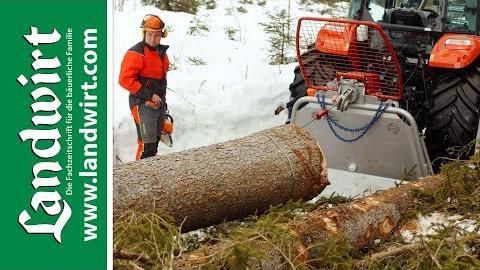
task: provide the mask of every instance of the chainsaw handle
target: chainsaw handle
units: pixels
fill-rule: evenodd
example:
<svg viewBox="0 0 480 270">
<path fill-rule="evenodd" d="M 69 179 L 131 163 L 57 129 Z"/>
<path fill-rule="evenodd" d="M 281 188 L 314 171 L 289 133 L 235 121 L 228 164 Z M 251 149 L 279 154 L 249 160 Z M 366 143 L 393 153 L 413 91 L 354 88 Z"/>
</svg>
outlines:
<svg viewBox="0 0 480 270">
<path fill-rule="evenodd" d="M 166 115 L 166 119 L 167 119 L 173 124 L 174 123 L 173 118 L 170 114 L 167 113 Z"/>
</svg>

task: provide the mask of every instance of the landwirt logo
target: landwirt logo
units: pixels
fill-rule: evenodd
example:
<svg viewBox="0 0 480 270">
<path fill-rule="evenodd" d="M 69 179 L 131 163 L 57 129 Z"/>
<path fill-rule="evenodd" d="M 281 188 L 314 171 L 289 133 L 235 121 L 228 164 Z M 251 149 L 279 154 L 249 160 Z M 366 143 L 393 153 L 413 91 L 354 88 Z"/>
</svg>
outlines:
<svg viewBox="0 0 480 270">
<path fill-rule="evenodd" d="M 18 217 L 18 221 L 28 234 L 52 234 L 60 244 L 62 231 L 72 214 L 70 206 L 60 195 L 54 188 L 59 186 L 60 182 L 57 176 L 51 177 L 45 177 L 45 171 L 57 173 L 63 169 L 58 161 L 53 160 L 61 150 L 59 139 L 61 135 L 56 125 L 62 118 L 57 109 L 62 104 L 51 89 L 62 80 L 56 71 L 62 66 L 57 56 L 53 58 L 44 57 L 41 49 L 35 49 L 31 54 L 34 60 L 31 66 L 36 73 L 30 79 L 34 85 L 43 84 L 51 85 L 51 87 L 38 87 L 30 93 L 35 102 L 30 106 L 34 114 L 31 121 L 37 129 L 25 129 L 20 132 L 19 136 L 22 142 L 30 140 L 32 152 L 38 157 L 45 160 L 34 165 L 32 169 L 33 179 L 32 184 L 35 192 L 31 199 L 31 207 L 39 218 L 46 217 L 45 214 L 56 219 L 54 222 L 41 223 L 33 222 L 27 224 L 32 218 L 27 210 L 23 210 Z M 30 35 L 24 35 L 25 40 L 34 47 L 49 46 L 59 41 L 61 37 L 55 28 L 51 33 L 43 34 L 38 33 L 37 27 L 31 27 Z M 29 80 L 22 73 L 16 80 L 24 87 L 28 84 Z M 40 205 L 43 211 L 38 211 Z"/>
</svg>

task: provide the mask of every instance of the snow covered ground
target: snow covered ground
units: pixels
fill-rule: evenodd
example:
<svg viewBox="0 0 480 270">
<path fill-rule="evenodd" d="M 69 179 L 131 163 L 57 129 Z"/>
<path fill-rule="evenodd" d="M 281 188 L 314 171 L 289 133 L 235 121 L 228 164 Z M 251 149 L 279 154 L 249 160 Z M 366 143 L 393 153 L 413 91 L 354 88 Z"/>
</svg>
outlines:
<svg viewBox="0 0 480 270">
<path fill-rule="evenodd" d="M 293 79 L 293 70 L 297 63 L 285 65 L 268 65 L 268 37 L 258 23 L 267 22 L 267 12 L 286 9 L 289 1 L 285 0 L 268 1 L 263 7 L 256 4 L 242 5 L 236 0 L 217 0 L 217 9 L 207 10 L 203 7 L 196 15 L 163 11 L 153 7 L 143 6 L 136 0 L 127 0 L 123 11 L 114 11 L 114 79 L 118 78 L 121 63 L 125 51 L 141 39 L 139 26 L 145 14 L 157 14 L 164 20 L 169 30 L 169 37 L 162 40 L 162 44 L 170 45 L 168 52 L 169 58 L 176 68 L 168 73 L 167 103 L 175 121 L 174 145 L 171 149 L 161 144 L 159 154 L 164 154 L 238 138 L 265 129 L 284 124 L 287 116 L 285 111 L 278 115 L 274 115 L 274 111 L 279 105 L 287 102 L 289 98 L 288 86 Z M 116 82 L 114 86 L 114 156 L 122 162 L 131 162 L 134 158 L 136 147 L 136 131 L 128 106 L 128 93 Z M 321 194 L 327 196 L 333 192 L 348 196 L 354 196 L 393 186 L 392 180 L 353 174 L 329 169 L 331 185 Z M 291 1 L 293 18 L 304 16 L 330 16 L 318 14 L 331 7 L 321 4 L 311 6 L 307 10 L 295 1 Z M 187 34 L 193 18 L 201 20 L 209 27 L 210 31 L 194 36 Z M 239 30 L 234 40 L 230 40 L 224 32 L 228 26 Z M 346 7 L 333 9 L 334 17 L 339 17 L 346 13 Z M 196 65 L 190 60 L 194 58 L 202 58 L 206 65 Z M 247 9 L 247 13 L 239 13 L 236 8 L 242 6 Z"/>
<path fill-rule="evenodd" d="M 409 228 L 403 228 L 399 231 L 402 237 L 406 242 L 418 242 L 423 238 L 433 236 L 443 229 L 448 228 L 456 228 L 456 229 L 460 235 L 468 233 L 479 232 L 478 221 L 466 218 L 459 215 L 448 215 L 444 213 L 434 212 L 427 215 L 418 214 L 418 219 L 414 223 L 404 227 L 411 227 Z"/>
</svg>

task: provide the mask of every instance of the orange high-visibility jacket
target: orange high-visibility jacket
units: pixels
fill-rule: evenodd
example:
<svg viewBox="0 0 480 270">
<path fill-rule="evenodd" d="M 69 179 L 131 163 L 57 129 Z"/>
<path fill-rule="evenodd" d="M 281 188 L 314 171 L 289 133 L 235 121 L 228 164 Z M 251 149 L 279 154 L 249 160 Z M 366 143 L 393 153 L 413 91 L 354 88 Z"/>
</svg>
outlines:
<svg viewBox="0 0 480 270">
<path fill-rule="evenodd" d="M 119 78 L 119 84 L 130 92 L 129 103 L 131 108 L 135 105 L 139 104 L 151 99 L 153 94 L 157 94 L 165 104 L 166 98 L 165 100 L 167 81 L 166 76 L 168 71 L 169 61 L 166 52 L 169 46 L 165 45 L 160 45 L 156 47 L 153 47 L 141 41 L 129 49 L 125 55 L 121 65 L 121 68 Z"/>
</svg>

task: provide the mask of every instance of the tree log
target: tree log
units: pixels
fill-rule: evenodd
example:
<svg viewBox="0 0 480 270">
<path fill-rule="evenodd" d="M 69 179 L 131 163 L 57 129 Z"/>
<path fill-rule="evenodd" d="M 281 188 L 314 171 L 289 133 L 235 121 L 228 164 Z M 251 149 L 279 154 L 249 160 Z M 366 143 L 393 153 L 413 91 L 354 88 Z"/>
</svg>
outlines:
<svg viewBox="0 0 480 270">
<path fill-rule="evenodd" d="M 413 203 L 412 191 L 417 190 L 430 192 L 438 188 L 445 180 L 440 176 L 431 176 L 417 181 L 379 192 L 370 196 L 347 203 L 327 210 L 323 209 L 315 210 L 287 224 L 278 225 L 287 228 L 292 237 L 295 249 L 292 253 L 297 259 L 296 264 L 301 264 L 321 258 L 322 254 L 315 254 L 311 248 L 314 244 L 334 239 L 343 239 L 354 246 L 361 247 L 366 245 L 377 239 L 386 239 L 398 223 L 402 215 Z M 211 246 L 207 246 L 179 258 L 176 263 L 177 269 L 199 269 L 213 260 L 211 254 L 221 254 L 222 250 L 228 250 L 224 242 Z M 268 258 L 261 261 L 262 269 L 283 269 L 282 265 L 286 265 L 282 254 L 271 247 L 266 253 Z"/>
<path fill-rule="evenodd" d="M 284 203 L 289 200 L 310 199 L 320 193 L 329 183 L 327 179 L 326 161 L 322 152 L 316 141 L 300 128 L 294 125 L 285 125 L 250 135 L 240 139 L 162 156 L 158 156 L 114 167 L 114 177 L 113 200 L 114 220 L 118 219 L 126 210 L 134 210 L 140 213 L 148 213 L 161 210 L 175 218 L 178 225 L 183 222 L 181 231 L 187 231 L 220 223 L 226 220 L 234 220 L 267 210 L 270 206 Z"/>
</svg>

